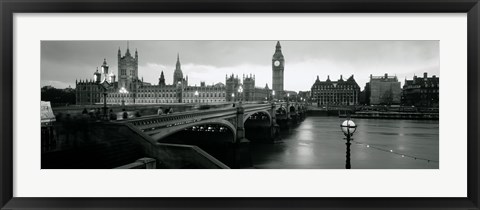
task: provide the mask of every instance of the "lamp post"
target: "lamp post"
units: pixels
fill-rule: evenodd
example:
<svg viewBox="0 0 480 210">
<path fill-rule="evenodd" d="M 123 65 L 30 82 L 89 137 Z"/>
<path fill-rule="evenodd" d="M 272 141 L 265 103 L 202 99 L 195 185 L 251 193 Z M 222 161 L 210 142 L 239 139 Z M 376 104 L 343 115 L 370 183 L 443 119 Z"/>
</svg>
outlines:
<svg viewBox="0 0 480 210">
<path fill-rule="evenodd" d="M 127 93 L 128 95 L 128 92 L 123 86 L 119 91 L 122 96 L 122 105 L 124 110 L 125 108 L 125 102 L 124 98 Z"/>
<path fill-rule="evenodd" d="M 197 104 L 198 102 L 198 95 L 199 95 L 198 91 L 195 91 L 194 96 L 195 94 L 196 102 Z"/>
<path fill-rule="evenodd" d="M 239 86 L 238 92 L 239 94 L 239 99 L 240 103 L 241 103 L 243 96 L 242 94 L 243 90 L 242 86 Z"/>
<path fill-rule="evenodd" d="M 352 139 L 351 137 L 356 130 L 356 126 L 357 127 L 353 121 L 349 119 L 346 119 L 340 126 L 342 131 L 346 137 L 347 142 L 346 143 L 346 169 L 350 169 L 351 168 L 350 159 L 350 144 L 351 146 L 350 140 Z"/>
<path fill-rule="evenodd" d="M 107 105 L 107 101 L 106 103 L 107 99 L 107 91 L 108 90 L 104 89 L 103 96 L 104 96 L 104 100 L 103 113 L 104 116 L 103 116 L 105 120 L 108 120 L 107 113 L 107 108 L 108 110 Z"/>
<path fill-rule="evenodd" d="M 235 102 L 235 94 L 233 92 L 231 95 L 233 101 Z"/>
<path fill-rule="evenodd" d="M 273 103 L 275 99 L 275 92 L 276 91 L 272 90 L 272 99 Z"/>
<path fill-rule="evenodd" d="M 287 102 L 289 102 L 289 98 L 290 94 L 288 92 L 287 94 Z"/>
</svg>

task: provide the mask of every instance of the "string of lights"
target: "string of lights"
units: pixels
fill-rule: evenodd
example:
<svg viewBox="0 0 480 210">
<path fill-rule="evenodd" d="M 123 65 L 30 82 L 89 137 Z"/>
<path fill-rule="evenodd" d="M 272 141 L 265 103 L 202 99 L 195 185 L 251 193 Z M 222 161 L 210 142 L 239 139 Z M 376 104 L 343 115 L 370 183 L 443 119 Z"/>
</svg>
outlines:
<svg viewBox="0 0 480 210">
<path fill-rule="evenodd" d="M 361 142 L 355 141 L 354 140 L 350 142 L 352 142 L 358 145 L 360 145 L 370 149 L 373 149 L 385 152 L 388 152 L 402 157 L 403 158 L 410 158 L 416 160 L 420 160 L 425 161 L 429 163 L 431 162 L 435 163 L 439 163 L 439 161 L 415 156 L 403 153 L 398 152 L 393 150 L 394 149 L 387 149 L 379 147 L 369 144 Z"/>
</svg>

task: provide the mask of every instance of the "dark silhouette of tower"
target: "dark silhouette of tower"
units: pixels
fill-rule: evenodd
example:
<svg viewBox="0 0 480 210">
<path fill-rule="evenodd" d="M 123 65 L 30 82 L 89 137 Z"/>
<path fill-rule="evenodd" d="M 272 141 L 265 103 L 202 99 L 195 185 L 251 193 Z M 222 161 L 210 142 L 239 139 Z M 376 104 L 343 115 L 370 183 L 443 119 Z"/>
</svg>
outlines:
<svg viewBox="0 0 480 210">
<path fill-rule="evenodd" d="M 127 90 L 131 91 L 137 88 L 135 87 L 135 83 L 138 79 L 138 53 L 136 49 L 135 52 L 135 57 L 132 57 L 129 50 L 128 41 L 127 43 L 127 47 L 125 55 L 123 56 L 122 57 L 120 49 L 119 47 L 118 54 L 118 82 L 119 82 L 118 86 L 121 87 L 125 87 Z"/>
<path fill-rule="evenodd" d="M 278 41 L 276 45 L 276 49 L 274 54 L 272 58 L 272 88 L 276 93 L 276 98 L 281 98 L 284 90 L 284 66 L 285 62 L 283 54 L 282 54 L 280 42 Z"/>
<path fill-rule="evenodd" d="M 183 82 L 183 73 L 181 69 L 181 65 L 179 59 L 179 54 L 177 54 L 177 58 L 176 67 L 174 72 L 173 83 L 175 85 L 179 82 Z"/>
<path fill-rule="evenodd" d="M 161 86 L 165 86 L 166 85 L 165 80 L 164 74 L 162 70 L 161 75 L 159 79 L 159 85 Z"/>
</svg>

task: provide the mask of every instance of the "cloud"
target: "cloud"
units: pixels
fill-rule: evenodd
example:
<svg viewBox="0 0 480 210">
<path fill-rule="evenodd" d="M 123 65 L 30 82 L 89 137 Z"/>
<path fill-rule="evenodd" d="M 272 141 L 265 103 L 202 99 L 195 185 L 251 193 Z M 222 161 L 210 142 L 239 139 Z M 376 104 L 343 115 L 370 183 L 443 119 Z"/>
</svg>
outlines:
<svg viewBox="0 0 480 210">
<path fill-rule="evenodd" d="M 379 76 L 384 74 L 397 75 L 402 82 L 405 77 L 412 78 L 414 74 L 421 75 L 426 72 L 440 76 L 439 59 L 439 41 L 281 41 L 283 53 L 286 59 L 285 74 L 285 89 L 298 91 L 310 89 L 317 75 L 324 81 L 329 74 L 331 79 L 337 80 L 342 74 L 345 78 L 353 74 L 357 82 L 362 89 L 368 81 L 370 74 Z M 256 74 L 256 86 L 264 87 L 266 82 L 271 88 L 272 76 L 271 61 L 275 48 L 276 41 L 130 41 L 131 54 L 137 47 L 139 55 L 139 77 L 143 77 L 146 82 L 157 84 L 162 70 L 168 84 L 172 83 L 176 60 L 179 52 L 184 76 L 188 75 L 190 84 L 199 84 L 202 80 L 209 84 L 221 82 L 225 84 L 225 74 L 236 74 L 241 78 L 243 74 Z M 41 76 L 42 84 L 48 81 L 61 81 L 67 84 L 74 83 L 75 79 L 92 78 L 95 68 L 103 63 L 103 58 L 107 59 L 111 72 L 118 75 L 117 54 L 120 45 L 122 56 L 126 51 L 126 41 L 42 41 L 42 57 Z"/>
</svg>

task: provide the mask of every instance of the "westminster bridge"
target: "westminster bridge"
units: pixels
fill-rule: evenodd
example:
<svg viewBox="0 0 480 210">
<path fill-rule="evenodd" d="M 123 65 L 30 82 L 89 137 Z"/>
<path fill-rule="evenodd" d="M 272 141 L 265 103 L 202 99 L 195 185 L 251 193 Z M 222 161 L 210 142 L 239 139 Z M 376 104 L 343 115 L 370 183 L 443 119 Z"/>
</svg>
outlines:
<svg viewBox="0 0 480 210">
<path fill-rule="evenodd" d="M 153 144 L 162 143 L 188 145 L 195 145 L 206 151 L 213 156 L 231 167 L 238 168 L 242 168 L 249 167 L 250 163 L 249 144 L 251 141 L 274 142 L 277 137 L 281 129 L 286 129 L 304 119 L 306 110 L 305 104 L 294 102 L 271 103 L 265 104 L 243 104 L 240 102 L 233 107 L 203 110 L 198 110 L 182 112 L 166 115 L 154 115 L 128 119 L 115 122 L 120 124 L 124 124 L 140 133 Z"/>
<path fill-rule="evenodd" d="M 142 164 L 147 159 L 155 160 L 155 168 L 247 168 L 251 167 L 250 143 L 265 142 L 275 142 L 281 129 L 288 129 L 304 119 L 307 107 L 302 103 L 293 102 L 271 103 L 243 103 L 238 102 L 234 104 L 225 104 L 216 108 L 188 110 L 165 115 L 147 115 L 117 120 L 94 120 L 86 114 L 74 114 L 83 108 L 71 108 L 56 112 L 57 118 L 55 125 L 55 138 L 57 143 L 55 147 L 42 150 L 42 168 L 50 169 L 132 168 Z M 129 117 L 132 112 L 153 113 L 154 106 L 139 107 L 135 106 L 128 106 Z"/>
</svg>

